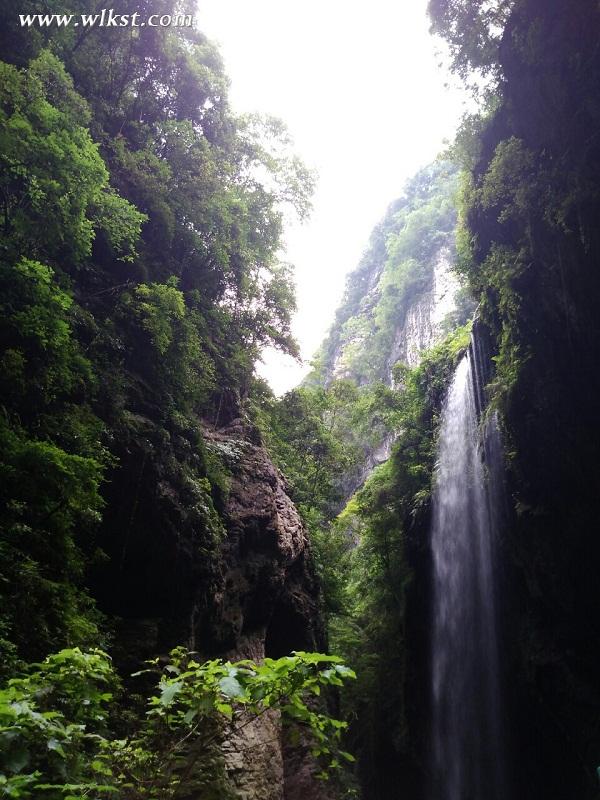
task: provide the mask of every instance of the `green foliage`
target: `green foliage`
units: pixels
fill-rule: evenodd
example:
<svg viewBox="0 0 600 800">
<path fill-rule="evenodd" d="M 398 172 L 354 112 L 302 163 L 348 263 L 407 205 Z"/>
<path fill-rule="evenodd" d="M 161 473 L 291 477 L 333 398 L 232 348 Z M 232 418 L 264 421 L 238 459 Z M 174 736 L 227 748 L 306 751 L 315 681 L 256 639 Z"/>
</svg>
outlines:
<svg viewBox="0 0 600 800">
<path fill-rule="evenodd" d="M 0 264 L 1 311 L 0 336 L 4 346 L 2 359 L 3 369 L 0 377 L 4 404 L 28 418 L 33 414 L 45 410 L 59 397 L 68 396 L 78 381 L 84 381 L 89 375 L 89 364 L 79 356 L 72 335 L 70 320 L 72 297 L 55 283 L 53 270 L 38 262 L 22 258 L 17 264 Z"/>
<path fill-rule="evenodd" d="M 203 441 L 203 424 L 222 425 L 243 414 L 257 356 L 266 343 L 296 354 L 289 324 L 295 302 L 290 267 L 279 260 L 284 213 L 307 214 L 313 177 L 293 154 L 284 124 L 272 119 L 235 118 L 227 103 L 227 81 L 217 49 L 199 32 L 188 29 L 13 29 L 13 16 L 39 10 L 27 5 L 4 13 L 3 61 L 0 65 L 0 180 L 2 240 L 0 247 L 0 388 L 3 396 L 0 423 L 2 602 L 0 637 L 9 674 L 21 658 L 40 659 L 54 646 L 103 644 L 105 635 L 88 586 L 99 597 L 132 581 L 124 567 L 136 554 L 185 547 L 198 593 L 213 591 L 224 524 L 220 516 L 227 492 L 228 472 Z M 75 8 L 57 0 L 52 12 L 94 13 L 91 0 L 77 0 Z M 157 0 L 151 13 L 172 13 L 186 4 Z M 143 10 L 126 0 L 123 14 Z"/>
<path fill-rule="evenodd" d="M 62 651 L 31 667 L 31 674 L 24 678 L 12 678 L 0 693 L 0 738 L 2 742 L 2 770 L 5 782 L 3 789 L 6 796 L 23 797 L 33 796 L 34 790 L 42 788 L 39 784 L 52 782 L 71 783 L 79 780 L 89 769 L 87 762 L 91 750 L 101 738 L 100 734 L 106 730 L 106 705 L 112 698 L 111 688 L 115 686 L 115 679 L 108 657 L 99 650 L 84 653 L 77 648 Z M 67 791 L 53 791 L 47 797 L 63 797 Z"/>
<path fill-rule="evenodd" d="M 315 187 L 315 177 L 296 156 L 290 156 L 289 149 L 293 143 L 283 122 L 276 117 L 251 114 L 240 119 L 241 147 L 246 168 L 245 175 L 245 183 L 255 191 L 264 192 L 266 187 L 260 182 L 260 171 L 257 167 L 266 168 L 271 176 L 268 188 L 273 197 L 281 204 L 289 203 L 300 219 L 305 219 L 311 210 L 310 197 Z"/>
<path fill-rule="evenodd" d="M 96 229 L 100 231 L 108 244 L 117 255 L 118 261 L 129 262 L 135 261 L 136 254 L 136 248 L 140 234 L 142 224 L 147 220 L 147 216 L 136 211 L 132 205 L 113 190 L 109 188 L 95 196 L 91 210 Z"/>
<path fill-rule="evenodd" d="M 84 124 L 89 118 L 85 102 L 74 92 L 72 81 L 59 61 L 46 50 L 23 73 L 8 64 L 0 63 L 0 142 L 1 188 L 3 199 L 3 236 L 2 255 L 9 260 L 24 256 L 61 261 L 66 259 L 77 265 L 90 254 L 95 224 L 111 219 L 108 210 L 112 205 L 112 217 L 118 209 L 120 235 L 115 235 L 117 224 L 114 220 L 109 226 L 116 245 L 129 244 L 129 251 L 145 218 L 128 203 L 109 191 L 107 170 Z M 91 213 L 96 207 L 97 219 Z"/>
<path fill-rule="evenodd" d="M 258 415 L 264 436 L 276 462 L 286 477 L 289 492 L 309 530 L 314 547 L 317 570 L 322 582 L 327 612 L 340 611 L 344 602 L 343 591 L 344 577 L 340 567 L 345 553 L 353 545 L 347 536 L 332 528 L 331 523 L 343 505 L 345 496 L 362 482 L 365 465 L 371 454 L 395 430 L 398 419 L 399 398 L 397 394 L 382 383 L 359 387 L 351 380 L 336 380 L 327 387 L 298 387 L 276 402 L 267 392 L 263 393 Z"/>
<path fill-rule="evenodd" d="M 359 454 L 345 447 L 341 437 L 346 428 L 342 414 L 347 412 L 358 393 L 355 386 L 349 382 L 339 382 L 331 390 L 300 388 L 291 391 L 279 402 L 272 402 L 269 408 L 267 435 L 277 462 L 289 481 L 292 497 L 300 509 L 316 508 L 323 514 L 333 498 L 335 473 L 342 472 L 357 461 Z"/>
<path fill-rule="evenodd" d="M 163 285 L 156 284 L 150 285 L 143 284 L 135 288 L 134 295 L 136 303 L 129 311 L 133 312 L 142 329 L 149 334 L 150 340 L 160 356 L 165 355 L 174 338 L 173 326 L 185 317 L 185 304 L 183 295 L 173 284 Z"/>
<path fill-rule="evenodd" d="M 598 192 L 574 153 L 578 146 L 589 155 L 587 142 L 599 110 L 581 98 L 576 102 L 590 111 L 587 120 L 570 131 L 559 119 L 572 117 L 573 93 L 585 93 L 587 76 L 580 70 L 578 56 L 574 54 L 567 70 L 560 51 L 547 44 L 556 34 L 553 20 L 559 19 L 554 13 L 546 15 L 527 3 L 500 2 L 491 4 L 433 1 L 429 4 L 434 28 L 450 43 L 458 70 L 464 75 L 473 67 L 493 72 L 499 81 L 495 96 L 480 113 L 465 119 L 455 149 L 468 170 L 464 177 L 460 201 L 459 268 L 480 305 L 482 318 L 497 340 L 496 373 L 492 387 L 492 400 L 507 409 L 535 353 L 533 332 L 542 330 L 541 316 L 549 315 L 555 328 L 571 327 L 574 305 L 563 261 L 563 252 L 575 246 L 577 235 L 584 249 L 587 245 L 583 227 L 584 209 L 591 207 Z M 544 78 L 524 93 L 513 76 L 526 73 Z M 502 54 L 497 49 L 505 29 L 510 28 Z M 544 298 L 537 306 L 528 299 L 539 295 Z M 582 43 L 572 40 L 569 45 L 575 52 Z M 553 100 L 548 104 L 539 100 L 544 93 Z M 586 16 L 583 12 L 577 18 L 581 26 Z M 540 340 L 536 346 L 541 353 L 545 343 Z"/>
<path fill-rule="evenodd" d="M 156 691 L 148 698 L 147 711 L 132 709 L 127 723 L 132 732 L 121 739 L 113 733 L 119 684 L 108 656 L 97 649 L 87 654 L 76 648 L 62 651 L 29 668 L 27 677 L 11 679 L 0 693 L 0 766 L 4 796 L 27 799 L 42 793 L 51 800 L 64 800 L 89 796 L 134 800 L 185 797 L 194 790 L 200 798 L 214 797 L 215 787 L 221 786 L 221 798 L 229 794 L 218 745 L 270 709 L 278 709 L 289 724 L 306 729 L 313 742 L 314 756 L 323 762 L 322 778 L 340 766 L 340 760 L 352 761 L 352 756 L 340 749 L 339 741 L 346 724 L 315 710 L 308 696 L 318 697 L 326 686 L 342 687 L 344 680 L 356 677 L 337 657 L 301 652 L 277 660 L 265 659 L 264 663 L 211 661 L 201 664 L 181 647 L 171 652 L 170 661 L 161 668 L 158 659 L 151 662 L 150 672 L 160 675 Z"/>
<path fill-rule="evenodd" d="M 98 636 L 97 618 L 80 586 L 84 567 L 84 552 L 92 545 L 85 535 L 96 525 L 102 506 L 99 490 L 103 467 L 95 459 L 68 453 L 51 442 L 33 439 L 21 429 L 9 426 L 0 418 L 0 440 L 2 448 L 2 462 L 0 466 L 0 522 L 3 537 L 0 543 L 2 581 L 0 585 L 3 619 L 12 642 L 16 643 L 22 655 L 35 657 L 48 651 L 53 644 L 74 641 L 91 644 Z M 10 670 L 12 659 L 2 665 L 5 670 Z M 3 642 L 8 651 L 4 658 L 12 651 L 9 642 Z"/>
<path fill-rule="evenodd" d="M 183 292 L 177 287 L 178 279 L 172 276 L 165 284 L 140 284 L 132 291 L 124 291 L 116 308 L 115 320 L 131 344 L 124 364 L 128 372 L 153 389 L 152 403 L 159 408 L 163 418 L 172 413 L 188 413 L 206 403 L 216 389 L 215 367 L 206 344 L 207 326 L 201 314 L 193 305 L 193 297 L 187 303 Z"/>
<path fill-rule="evenodd" d="M 454 70 L 466 80 L 472 70 L 479 70 L 483 75 L 498 74 L 498 49 L 507 19 L 515 0 L 494 0 L 490 3 L 486 0 L 430 0 L 428 10 L 432 23 L 432 31 L 445 39 L 449 43 Z"/>
<path fill-rule="evenodd" d="M 97 619 L 80 587 L 85 549 L 91 546 L 90 535 L 97 523 L 102 506 L 99 491 L 107 453 L 97 440 L 101 430 L 99 420 L 84 407 L 70 404 L 77 395 L 82 402 L 91 379 L 91 366 L 78 349 L 72 330 L 72 297 L 56 284 L 53 269 L 24 258 L 15 265 L 0 264 L 0 340 L 3 346 L 1 386 L 4 406 L 0 424 L 1 461 L 0 500 L 2 579 L 0 584 L 5 628 L 24 656 L 38 657 L 55 644 L 76 640 L 89 643 L 97 634 Z M 2 644 L 12 653 L 10 640 Z M 3 667 L 11 668 L 11 659 Z"/>
</svg>

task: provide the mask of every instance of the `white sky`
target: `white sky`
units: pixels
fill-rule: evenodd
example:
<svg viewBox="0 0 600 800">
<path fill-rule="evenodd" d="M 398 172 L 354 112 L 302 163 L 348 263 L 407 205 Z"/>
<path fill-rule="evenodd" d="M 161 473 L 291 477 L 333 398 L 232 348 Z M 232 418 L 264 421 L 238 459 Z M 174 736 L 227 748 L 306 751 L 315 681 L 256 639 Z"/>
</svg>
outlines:
<svg viewBox="0 0 600 800">
<path fill-rule="evenodd" d="M 283 118 L 295 141 L 295 151 L 320 175 L 310 221 L 288 229 L 286 259 L 295 264 L 298 308 L 293 327 L 305 360 L 310 360 L 329 327 L 343 292 L 345 276 L 357 265 L 374 224 L 382 217 L 388 204 L 400 194 L 405 181 L 437 155 L 447 139 L 452 139 L 466 100 L 455 84 L 449 89 L 447 70 L 440 68 L 439 43 L 428 34 L 427 0 L 261 0 L 198 0 L 197 26 L 220 45 L 231 84 L 230 100 L 235 111 L 259 111 Z M 296 385 L 307 371 L 292 359 L 268 352 L 259 368 L 278 395 Z"/>
</svg>

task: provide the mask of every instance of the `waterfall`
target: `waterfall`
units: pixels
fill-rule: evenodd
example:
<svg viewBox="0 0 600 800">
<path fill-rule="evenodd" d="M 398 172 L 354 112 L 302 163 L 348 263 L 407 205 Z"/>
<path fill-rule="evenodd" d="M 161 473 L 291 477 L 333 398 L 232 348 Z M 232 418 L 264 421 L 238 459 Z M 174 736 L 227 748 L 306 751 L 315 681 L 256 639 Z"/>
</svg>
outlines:
<svg viewBox="0 0 600 800">
<path fill-rule="evenodd" d="M 505 800 L 502 735 L 493 561 L 499 517 L 502 456 L 500 436 L 494 418 L 489 422 L 482 437 L 479 423 L 483 399 L 482 359 L 478 344 L 474 342 L 459 364 L 449 390 L 442 416 L 433 504 L 432 543 L 433 569 L 432 736 L 436 800 Z"/>
</svg>

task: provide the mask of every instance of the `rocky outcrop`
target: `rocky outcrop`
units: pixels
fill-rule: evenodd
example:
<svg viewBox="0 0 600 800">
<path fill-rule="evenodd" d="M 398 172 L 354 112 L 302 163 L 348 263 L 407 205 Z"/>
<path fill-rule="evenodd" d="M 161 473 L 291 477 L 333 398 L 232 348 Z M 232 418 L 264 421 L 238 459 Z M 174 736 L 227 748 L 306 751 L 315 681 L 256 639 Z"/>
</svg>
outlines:
<svg viewBox="0 0 600 800">
<path fill-rule="evenodd" d="M 193 431 L 170 432 L 139 415 L 121 440 L 120 465 L 107 484 L 108 509 L 100 541 L 106 555 L 95 575 L 95 594 L 103 611 L 115 620 L 113 655 L 123 676 L 139 669 L 141 661 L 183 643 L 206 658 L 255 659 L 284 656 L 295 650 L 325 650 L 325 639 L 321 623 L 319 589 L 306 530 L 288 494 L 284 478 L 273 464 L 256 430 L 239 418 L 218 429 L 201 424 Z M 245 800 L 287 800 L 302 796 L 323 799 L 308 748 L 286 746 L 279 713 L 273 710 L 247 722 L 225 745 L 226 771 L 235 796 Z M 301 796 L 294 787 L 299 783 L 314 787 Z"/>
<path fill-rule="evenodd" d="M 428 270 L 429 274 L 422 286 L 406 304 L 396 322 L 389 348 L 383 355 L 385 366 L 385 380 L 392 385 L 392 367 L 399 361 L 413 368 L 418 364 L 422 353 L 442 339 L 445 332 L 445 322 L 450 314 L 456 310 L 456 297 L 460 284 L 453 269 L 454 263 L 453 245 L 449 236 L 442 246 L 433 254 Z M 382 284 L 386 280 L 384 270 L 380 267 L 370 275 L 366 293 L 361 301 L 356 316 L 345 322 L 345 340 L 339 344 L 333 355 L 330 379 L 353 378 L 365 382 L 360 376 L 354 374 L 353 362 L 358 354 L 366 350 L 376 328 L 373 322 L 383 295 Z"/>
<path fill-rule="evenodd" d="M 287 493 L 285 481 L 254 433 L 245 428 L 239 419 L 223 430 L 206 430 L 207 445 L 226 466 L 230 474 L 230 483 L 223 516 L 227 533 L 221 548 L 223 578 L 211 612 L 212 635 L 219 644 L 219 649 L 279 657 L 295 649 L 311 650 L 323 645 L 323 634 L 319 625 L 318 586 L 313 570 L 308 537 L 298 513 Z M 201 630 L 196 635 L 201 639 L 203 634 Z"/>
<path fill-rule="evenodd" d="M 319 591 L 313 568 L 308 538 L 298 512 L 287 495 L 285 481 L 256 437 L 238 419 L 225 429 L 206 431 L 208 446 L 224 461 L 232 475 L 224 516 L 227 534 L 223 544 L 223 582 L 213 608 L 212 626 L 223 646 L 230 645 L 226 656 L 233 660 L 249 658 L 259 661 L 266 656 L 277 658 L 296 650 L 324 649 L 324 635 L 320 624 Z M 315 778 L 315 765 L 308 748 L 301 744 L 292 746 L 286 741 L 278 710 L 272 710 L 243 724 L 225 746 L 226 769 L 240 800 L 293 800 L 310 797 L 314 800 L 327 800 L 321 785 Z"/>
</svg>

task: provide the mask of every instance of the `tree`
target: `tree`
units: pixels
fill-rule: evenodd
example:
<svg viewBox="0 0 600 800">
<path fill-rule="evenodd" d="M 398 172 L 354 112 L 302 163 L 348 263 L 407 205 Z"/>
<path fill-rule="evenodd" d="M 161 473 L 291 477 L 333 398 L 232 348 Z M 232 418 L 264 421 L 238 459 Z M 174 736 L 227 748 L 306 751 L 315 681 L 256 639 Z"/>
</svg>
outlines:
<svg viewBox="0 0 600 800">
<path fill-rule="evenodd" d="M 6 64 L 0 64 L 0 149 L 3 240 L 0 255 L 6 262 L 25 256 L 72 268 L 79 267 L 90 254 L 95 228 L 101 227 L 121 257 L 131 258 L 144 217 L 109 188 L 107 170 L 84 124 L 90 120 L 87 105 L 74 91 L 72 81 L 56 58 L 45 50 L 23 73 Z"/>
<path fill-rule="evenodd" d="M 218 567 L 226 470 L 203 446 L 203 424 L 223 424 L 243 414 L 258 354 L 267 343 L 296 354 L 289 323 L 294 304 L 291 269 L 279 259 L 285 207 L 306 214 L 313 177 L 290 152 L 291 142 L 282 124 L 272 119 L 235 118 L 227 103 L 227 78 L 216 48 L 199 32 L 181 28 L 49 28 L 43 31 L 34 27 L 21 31 L 2 53 L 11 63 L 0 64 L 0 220 L 4 235 L 0 246 L 2 406 L 2 529 L 4 603 L 0 633 L 11 657 L 41 658 L 54 640 L 60 645 L 104 643 L 89 585 L 95 580 L 94 595 L 102 595 L 102 563 L 115 580 L 126 581 L 120 566 L 140 524 L 138 496 L 147 481 L 154 488 L 169 479 L 174 490 L 149 512 L 155 527 L 144 525 L 145 544 L 169 547 L 168 536 L 193 538 L 189 551 L 207 592 Z M 127 0 L 122 13 L 175 13 L 186 5 L 163 0 L 139 5 Z M 69 13 L 94 12 L 91 0 L 79 0 Z M 174 525 L 183 513 L 175 498 L 185 497 L 186 524 Z M 59 0 L 51 9 L 59 14 L 67 8 Z"/>
<path fill-rule="evenodd" d="M 453 68 L 465 80 L 472 70 L 476 70 L 485 76 L 498 76 L 498 50 L 507 19 L 514 4 L 514 0 L 451 0 L 430 0 L 428 10 L 432 23 L 432 31 L 445 39 L 450 47 Z"/>
</svg>

